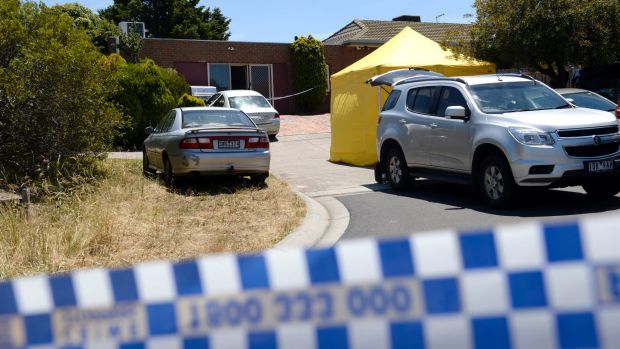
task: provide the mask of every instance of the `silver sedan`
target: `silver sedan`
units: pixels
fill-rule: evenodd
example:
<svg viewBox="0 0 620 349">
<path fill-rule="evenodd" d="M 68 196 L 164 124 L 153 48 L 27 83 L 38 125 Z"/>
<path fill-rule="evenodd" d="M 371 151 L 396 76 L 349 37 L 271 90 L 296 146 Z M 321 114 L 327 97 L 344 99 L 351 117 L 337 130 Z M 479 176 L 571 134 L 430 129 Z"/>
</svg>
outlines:
<svg viewBox="0 0 620 349">
<path fill-rule="evenodd" d="M 236 109 L 222 108 L 191 107 L 193 108 L 176 108 L 167 113 L 155 128 L 147 127 L 145 131 L 148 135 L 143 144 L 143 169 L 146 174 L 158 171 L 162 172 L 166 185 L 171 185 L 175 177 L 194 175 L 235 175 L 242 176 L 249 175 L 253 183 L 258 184 L 264 183 L 269 174 L 270 157 L 269 140 L 267 134 L 259 129 L 246 114 Z"/>
<path fill-rule="evenodd" d="M 219 107 L 227 107 L 239 109 L 248 115 L 257 125 L 261 129 L 268 133 L 269 136 L 274 137 L 278 134 L 280 127 L 280 115 L 273 107 L 264 96 L 257 92 L 252 90 L 230 90 L 218 92 L 206 101 L 206 106 Z"/>
</svg>

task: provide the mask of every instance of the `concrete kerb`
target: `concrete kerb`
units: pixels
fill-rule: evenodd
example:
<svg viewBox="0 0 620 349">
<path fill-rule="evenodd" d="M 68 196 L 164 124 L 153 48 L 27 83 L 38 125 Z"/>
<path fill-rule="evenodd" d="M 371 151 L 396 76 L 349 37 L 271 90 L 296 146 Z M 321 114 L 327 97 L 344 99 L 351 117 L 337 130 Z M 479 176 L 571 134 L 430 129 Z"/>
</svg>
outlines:
<svg viewBox="0 0 620 349">
<path fill-rule="evenodd" d="M 332 197 L 323 197 L 316 200 L 298 191 L 293 191 L 304 200 L 307 209 L 306 216 L 299 227 L 274 246 L 275 249 L 284 249 L 296 247 L 300 247 L 307 248 L 315 246 L 320 246 L 333 245 L 344 233 L 349 223 L 349 212 L 338 200 Z"/>
</svg>

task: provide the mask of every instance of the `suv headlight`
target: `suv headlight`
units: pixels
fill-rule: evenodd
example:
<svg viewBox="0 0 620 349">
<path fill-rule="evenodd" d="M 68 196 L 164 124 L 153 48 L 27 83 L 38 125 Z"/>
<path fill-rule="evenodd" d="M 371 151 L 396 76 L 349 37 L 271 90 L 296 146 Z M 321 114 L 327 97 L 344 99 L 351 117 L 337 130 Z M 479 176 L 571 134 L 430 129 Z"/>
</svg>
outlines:
<svg viewBox="0 0 620 349">
<path fill-rule="evenodd" d="M 513 137 L 520 143 L 526 145 L 553 145 L 555 142 L 550 133 L 535 129 L 529 128 L 510 127 L 508 130 Z"/>
</svg>

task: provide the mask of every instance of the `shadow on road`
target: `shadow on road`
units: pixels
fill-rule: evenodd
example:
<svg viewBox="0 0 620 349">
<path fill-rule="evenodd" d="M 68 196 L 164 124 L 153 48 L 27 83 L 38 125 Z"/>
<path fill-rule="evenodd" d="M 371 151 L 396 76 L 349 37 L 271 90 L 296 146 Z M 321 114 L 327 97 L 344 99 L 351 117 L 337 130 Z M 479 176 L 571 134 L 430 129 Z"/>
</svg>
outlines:
<svg viewBox="0 0 620 349">
<path fill-rule="evenodd" d="M 525 188 L 513 207 L 509 209 L 501 210 L 488 207 L 478 195 L 472 192 L 469 186 L 448 183 L 430 180 L 416 180 L 414 188 L 406 191 L 396 191 L 379 184 L 369 184 L 364 186 L 374 191 L 379 191 L 389 194 L 452 206 L 444 210 L 455 210 L 468 209 L 490 214 L 501 216 L 534 217 L 557 216 L 565 216 L 604 212 L 620 209 L 620 197 L 602 201 L 594 199 L 584 193 L 557 189 Z"/>
</svg>

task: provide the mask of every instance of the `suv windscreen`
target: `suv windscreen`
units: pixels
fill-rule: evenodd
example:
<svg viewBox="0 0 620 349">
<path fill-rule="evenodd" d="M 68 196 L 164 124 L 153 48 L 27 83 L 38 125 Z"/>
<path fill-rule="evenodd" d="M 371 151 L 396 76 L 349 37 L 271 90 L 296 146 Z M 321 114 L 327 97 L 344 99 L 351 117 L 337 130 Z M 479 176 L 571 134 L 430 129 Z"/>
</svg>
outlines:
<svg viewBox="0 0 620 349">
<path fill-rule="evenodd" d="M 547 87 L 541 84 L 533 82 L 498 82 L 498 83 L 474 85 L 468 87 L 476 103 L 484 113 L 495 114 L 525 111 L 568 108 L 571 106 L 564 99 L 560 97 Z"/>
</svg>

